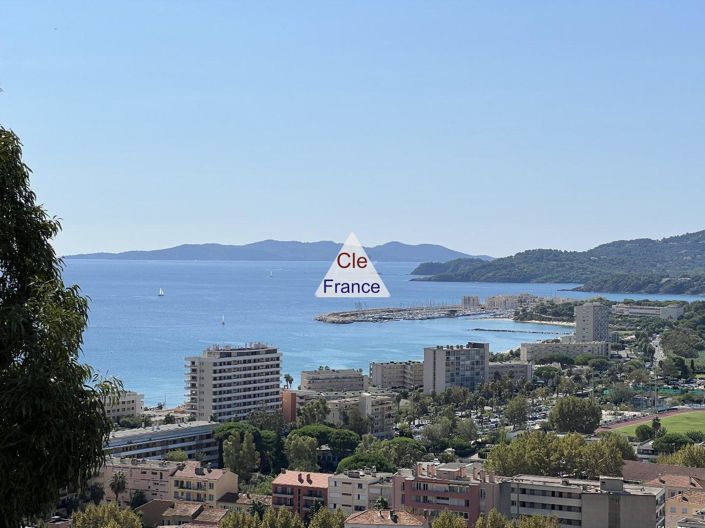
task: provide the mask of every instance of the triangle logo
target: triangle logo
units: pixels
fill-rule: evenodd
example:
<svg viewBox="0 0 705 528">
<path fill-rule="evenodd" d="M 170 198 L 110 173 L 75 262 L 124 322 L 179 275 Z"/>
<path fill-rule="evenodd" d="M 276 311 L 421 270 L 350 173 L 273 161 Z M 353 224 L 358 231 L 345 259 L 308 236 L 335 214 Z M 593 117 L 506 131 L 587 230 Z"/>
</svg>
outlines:
<svg viewBox="0 0 705 528">
<path fill-rule="evenodd" d="M 358 239 L 354 233 L 350 233 L 315 293 L 316 297 L 325 298 L 356 298 L 389 297 L 390 294 Z"/>
</svg>

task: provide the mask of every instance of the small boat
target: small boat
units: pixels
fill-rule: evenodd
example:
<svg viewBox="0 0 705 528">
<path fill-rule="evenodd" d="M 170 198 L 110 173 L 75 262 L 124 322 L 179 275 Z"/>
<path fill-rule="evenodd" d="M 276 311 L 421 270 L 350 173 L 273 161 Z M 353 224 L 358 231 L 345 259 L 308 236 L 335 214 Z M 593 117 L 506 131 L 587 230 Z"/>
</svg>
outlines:
<svg viewBox="0 0 705 528">
<path fill-rule="evenodd" d="M 225 325 L 225 319 L 224 315 L 222 315 L 221 324 L 221 325 Z"/>
<path fill-rule="evenodd" d="M 273 276 L 273 271 L 270 270 L 269 273 L 269 277 L 272 278 Z"/>
<path fill-rule="evenodd" d="M 163 295 L 164 297 L 164 290 L 161 288 L 159 288 L 159 291 L 158 296 L 162 297 Z"/>
</svg>

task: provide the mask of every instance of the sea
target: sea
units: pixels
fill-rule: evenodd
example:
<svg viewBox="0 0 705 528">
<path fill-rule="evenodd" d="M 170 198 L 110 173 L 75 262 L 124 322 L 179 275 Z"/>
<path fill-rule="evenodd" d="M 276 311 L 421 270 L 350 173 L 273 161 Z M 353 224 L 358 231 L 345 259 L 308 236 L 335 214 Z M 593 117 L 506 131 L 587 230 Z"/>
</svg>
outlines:
<svg viewBox="0 0 705 528">
<path fill-rule="evenodd" d="M 290 373 L 298 385 L 300 371 L 326 365 L 332 368 L 359 368 L 366 372 L 371 361 L 422 360 L 424 347 L 473 341 L 490 343 L 490 351 L 501 352 L 516 348 L 522 343 L 552 338 L 572 331 L 564 326 L 513 322 L 505 319 L 462 318 L 337 325 L 315 321 L 315 316 L 324 312 L 377 307 L 459 304 L 464 295 L 477 295 L 483 300 L 490 295 L 528 293 L 547 297 L 590 298 L 597 294 L 567 291 L 575 284 L 463 283 L 422 282 L 409 280 L 416 263 L 379 262 L 375 264 L 392 297 L 384 299 L 322 299 L 313 296 L 331 262 L 85 260 L 71 259 L 65 261 L 64 280 L 66 284 L 78 284 L 90 301 L 89 324 L 84 336 L 82 360 L 96 368 L 101 375 L 119 377 L 127 389 L 145 393 L 145 404 L 175 406 L 184 401 L 185 357 L 199 354 L 211 344 L 243 345 L 260 341 L 278 347 L 283 356 L 282 374 Z M 600 294 L 607 298 L 703 300 L 697 296 Z"/>
</svg>

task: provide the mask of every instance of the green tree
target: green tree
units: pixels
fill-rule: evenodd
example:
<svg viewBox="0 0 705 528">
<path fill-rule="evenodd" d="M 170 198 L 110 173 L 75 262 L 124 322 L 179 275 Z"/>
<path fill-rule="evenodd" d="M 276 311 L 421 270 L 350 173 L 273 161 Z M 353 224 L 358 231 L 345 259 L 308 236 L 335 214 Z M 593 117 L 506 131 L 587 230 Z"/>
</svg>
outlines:
<svg viewBox="0 0 705 528">
<path fill-rule="evenodd" d="M 373 507 L 377 510 L 385 510 L 389 509 L 389 505 L 387 500 L 382 496 L 380 496 L 375 502 Z"/>
<path fill-rule="evenodd" d="M 78 512 L 74 513 L 71 519 L 73 528 L 142 528 L 142 524 L 140 516 L 128 509 L 121 509 L 115 504 L 104 504 L 99 506 L 93 505 L 89 505 L 84 512 Z"/>
<path fill-rule="evenodd" d="M 432 523 L 432 528 L 467 528 L 467 524 L 465 520 L 459 515 L 446 510 L 443 510 L 440 514 Z"/>
<path fill-rule="evenodd" d="M 654 436 L 654 431 L 650 425 L 646 424 L 641 424 L 636 427 L 635 431 L 635 435 L 640 442 L 644 442 L 653 438 Z"/>
<path fill-rule="evenodd" d="M 56 505 L 61 488 L 80 489 L 102 467 L 105 455 L 103 449 L 113 425 L 105 413 L 104 402 L 115 397 L 121 385 L 114 380 L 101 380 L 90 366 L 79 360 L 83 332 L 87 321 L 88 305 L 77 286 L 65 287 L 61 275 L 62 264 L 51 246 L 51 239 L 60 231 L 60 225 L 38 204 L 29 183 L 30 170 L 22 161 L 20 141 L 14 133 L 0 127 L 0 410 L 0 467 L 4 469 L 0 485 L 0 517 L 7 527 L 19 526 L 23 518 L 38 515 Z"/>
<path fill-rule="evenodd" d="M 439 451 L 447 448 L 449 439 L 453 430 L 453 423 L 447 416 L 442 416 L 436 418 L 429 424 L 424 427 L 422 431 L 422 437 L 431 450 Z"/>
<path fill-rule="evenodd" d="M 262 523 L 260 517 L 251 513 L 236 511 L 231 511 L 219 523 L 219 528 L 262 528 Z"/>
<path fill-rule="evenodd" d="M 519 395 L 510 400 L 505 409 L 504 416 L 514 427 L 524 427 L 528 421 L 529 407 L 526 397 Z"/>
<path fill-rule="evenodd" d="M 471 441 L 476 440 L 478 436 L 478 431 L 477 426 L 472 418 L 465 418 L 457 421 L 455 428 L 455 434 L 460 437 L 466 440 Z"/>
<path fill-rule="evenodd" d="M 355 454 L 351 456 L 343 458 L 339 463 L 336 469 L 337 473 L 369 467 L 375 466 L 378 471 L 394 473 L 397 469 L 392 460 L 378 452 L 366 454 Z"/>
<path fill-rule="evenodd" d="M 167 413 L 164 418 L 163 420 L 163 424 L 167 425 L 170 424 L 175 424 L 176 422 L 176 420 L 172 413 Z"/>
<path fill-rule="evenodd" d="M 570 396 L 568 397 L 559 399 L 551 411 L 549 419 L 559 432 L 576 432 L 584 434 L 592 434 L 599 425 L 601 417 L 601 408 L 593 399 L 583 399 Z"/>
<path fill-rule="evenodd" d="M 342 413 L 343 426 L 361 436 L 370 433 L 373 425 L 372 420 L 369 416 L 365 416 L 360 410 L 358 406 L 354 405 L 349 408 Z"/>
<path fill-rule="evenodd" d="M 317 458 L 317 451 L 318 445 L 315 439 L 310 437 L 296 435 L 292 437 L 287 437 L 285 444 L 285 451 L 289 464 L 290 469 L 301 471 L 315 471 L 318 469 Z"/>
<path fill-rule="evenodd" d="M 482 514 L 476 523 L 475 528 L 559 528 L 560 525 L 557 518 L 537 515 L 520 517 L 519 519 L 512 521 L 509 520 L 494 509 L 486 516 Z"/>
<path fill-rule="evenodd" d="M 694 442 L 686 435 L 679 433 L 667 433 L 655 439 L 652 444 L 653 448 L 660 453 L 667 453 L 665 454 L 673 453 L 685 446 Z"/>
<path fill-rule="evenodd" d="M 182 449 L 173 450 L 168 452 L 164 455 L 164 459 L 168 461 L 177 462 L 183 462 L 188 460 L 188 454 Z"/>
<path fill-rule="evenodd" d="M 102 501 L 105 495 L 105 491 L 103 485 L 98 483 L 94 483 L 87 487 L 86 494 L 87 500 L 88 500 L 98 506 Z"/>
<path fill-rule="evenodd" d="M 605 433 L 601 433 L 600 436 L 602 441 L 609 446 L 616 448 L 620 452 L 622 460 L 637 460 L 636 452 L 625 435 L 614 432 L 609 432 Z"/>
<path fill-rule="evenodd" d="M 423 444 L 412 438 L 401 437 L 397 437 L 391 440 L 383 442 L 384 443 L 392 448 L 393 452 L 393 461 L 396 466 L 401 467 L 411 467 L 417 462 L 423 458 L 426 453 L 426 450 Z"/>
<path fill-rule="evenodd" d="M 245 432 L 242 440 L 238 431 L 234 431 L 231 435 L 229 439 L 225 441 L 223 449 L 223 457 L 225 465 L 239 477 L 245 483 L 249 481 L 253 472 L 259 468 L 260 459 L 260 455 L 255 446 L 254 437 L 251 432 Z"/>
<path fill-rule="evenodd" d="M 304 528 L 303 523 L 297 514 L 283 508 L 269 508 L 262 519 L 261 528 Z M 233 525 L 233 528 L 240 528 L 240 525 Z"/>
<path fill-rule="evenodd" d="M 326 422 L 330 410 L 325 399 L 323 397 L 307 403 L 298 410 L 298 421 L 301 426 Z"/>
<path fill-rule="evenodd" d="M 663 454 L 659 456 L 658 461 L 660 463 L 678 465 L 692 467 L 705 468 L 705 446 L 699 445 L 689 444 L 672 454 Z"/>
<path fill-rule="evenodd" d="M 148 502 L 146 495 L 143 490 L 136 490 L 132 495 L 130 502 L 130 508 L 134 510 L 140 506 Z"/>
<path fill-rule="evenodd" d="M 339 452 L 346 452 L 355 450 L 360 441 L 360 435 L 354 431 L 346 429 L 333 429 L 330 434 L 327 443 L 332 450 Z"/>
<path fill-rule="evenodd" d="M 254 499 L 248 509 L 248 513 L 253 516 L 255 516 L 261 520 L 269 507 L 264 503 L 259 500 Z"/>
<path fill-rule="evenodd" d="M 690 430 L 685 433 L 685 435 L 689 438 L 695 443 L 702 443 L 705 439 L 705 432 L 701 430 Z"/>
<path fill-rule="evenodd" d="M 321 507 L 311 515 L 310 521 L 307 528 L 343 528 L 345 522 L 346 516 L 341 509 L 333 510 L 326 508 L 321 505 Z"/>
</svg>

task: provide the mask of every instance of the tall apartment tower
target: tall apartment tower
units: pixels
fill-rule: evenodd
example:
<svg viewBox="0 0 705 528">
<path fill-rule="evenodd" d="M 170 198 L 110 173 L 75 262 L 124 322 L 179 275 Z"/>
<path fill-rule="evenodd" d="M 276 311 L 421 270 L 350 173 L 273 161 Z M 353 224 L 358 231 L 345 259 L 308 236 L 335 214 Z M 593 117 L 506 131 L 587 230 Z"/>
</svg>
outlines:
<svg viewBox="0 0 705 528">
<path fill-rule="evenodd" d="M 602 304 L 591 302 L 576 307 L 574 312 L 576 325 L 575 342 L 586 342 L 609 341 L 609 322 L 610 308 Z"/>
<path fill-rule="evenodd" d="M 186 357 L 186 374 L 187 409 L 198 420 L 208 420 L 212 417 L 219 422 L 245 417 L 255 410 L 276 411 L 281 406 L 280 395 L 281 355 L 276 348 L 259 343 L 255 343 L 243 347 L 217 346 L 206 349 L 201 356 Z"/>
<path fill-rule="evenodd" d="M 423 387 L 425 393 L 429 394 L 434 392 L 439 393 L 452 386 L 460 386 L 474 391 L 481 383 L 489 378 L 489 343 L 474 343 L 470 342 L 465 345 L 450 345 L 424 348 Z"/>
</svg>

